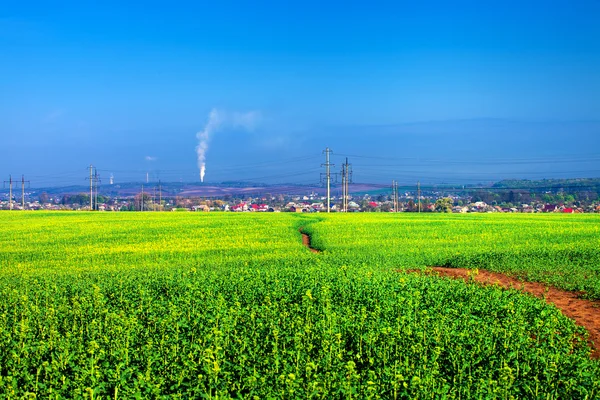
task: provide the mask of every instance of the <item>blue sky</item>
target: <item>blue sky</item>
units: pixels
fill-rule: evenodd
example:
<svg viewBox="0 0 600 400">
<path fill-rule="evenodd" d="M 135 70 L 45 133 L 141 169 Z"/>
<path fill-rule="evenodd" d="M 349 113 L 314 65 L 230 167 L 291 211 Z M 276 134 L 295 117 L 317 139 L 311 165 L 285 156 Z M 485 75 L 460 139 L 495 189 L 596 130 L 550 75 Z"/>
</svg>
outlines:
<svg viewBox="0 0 600 400">
<path fill-rule="evenodd" d="M 207 154 L 207 182 L 274 177 L 269 180 L 307 183 L 318 180 L 321 150 L 328 146 L 337 154 L 387 158 L 389 168 L 377 170 L 377 158 L 360 170 L 360 158 L 354 159 L 356 175 L 361 181 L 387 181 L 404 175 L 408 181 L 426 175 L 437 181 L 480 178 L 473 170 L 480 160 L 492 161 L 476 171 L 482 178 L 509 177 L 546 177 L 566 175 L 599 176 L 600 95 L 600 1 L 327 2 L 175 2 L 105 2 L 94 6 L 73 2 L 11 2 L 0 8 L 0 131 L 8 150 L 0 160 L 0 174 L 31 175 L 33 181 L 63 183 L 73 179 L 91 163 L 123 180 L 138 179 L 141 172 L 151 170 L 164 179 L 197 180 L 196 133 L 202 130 L 213 107 L 230 115 L 250 112 L 258 116 L 251 130 L 228 122 L 211 137 Z M 536 160 L 510 170 L 505 160 Z M 576 158 L 580 161 L 551 163 L 550 159 L 567 160 Z M 462 168 L 448 167 L 459 161 L 464 163 Z"/>
</svg>

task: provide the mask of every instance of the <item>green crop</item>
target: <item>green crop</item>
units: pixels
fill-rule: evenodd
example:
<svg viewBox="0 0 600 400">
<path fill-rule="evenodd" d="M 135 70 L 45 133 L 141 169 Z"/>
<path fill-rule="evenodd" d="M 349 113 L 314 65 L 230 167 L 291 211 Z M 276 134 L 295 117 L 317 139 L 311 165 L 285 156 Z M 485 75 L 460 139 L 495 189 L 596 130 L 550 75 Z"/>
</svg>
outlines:
<svg viewBox="0 0 600 400">
<path fill-rule="evenodd" d="M 584 330 L 542 301 L 516 291 L 406 273 L 401 270 L 442 263 L 472 266 L 485 251 L 485 243 L 497 242 L 490 254 L 502 254 L 512 270 L 518 270 L 517 255 L 521 257 L 521 271 L 527 274 L 535 250 L 543 252 L 539 259 L 557 267 L 569 245 L 596 257 L 597 219 L 544 217 L 537 220 L 485 217 L 473 220 L 447 216 L 436 218 L 390 215 L 364 216 L 336 215 L 145 213 L 3 213 L 0 219 L 0 397 L 79 398 L 563 398 L 598 398 L 600 391 L 600 364 L 590 358 Z M 301 245 L 299 227 L 313 234 L 313 244 L 325 251 L 312 254 Z M 510 246 L 509 231 L 518 240 L 527 240 L 530 254 Z M 549 226 L 562 234 L 555 244 L 545 230 Z M 459 239 L 479 232 L 480 245 Z M 577 269 L 591 268 L 593 264 L 578 259 Z M 421 243 L 418 250 L 410 250 L 413 243 Z M 499 224 L 497 231 L 483 226 Z"/>
<path fill-rule="evenodd" d="M 357 264 L 365 263 L 376 264 L 385 268 L 413 269 L 429 266 L 444 266 L 485 269 L 505 273 L 531 281 L 544 282 L 566 290 L 585 292 L 587 298 L 600 299 L 600 216 L 592 214 L 567 215 L 545 214 L 420 214 L 403 214 L 399 215 L 378 213 L 353 215 L 331 215 L 317 225 L 309 225 L 308 230 L 314 227 L 312 242 L 315 247 L 322 248 L 339 262 Z"/>
</svg>

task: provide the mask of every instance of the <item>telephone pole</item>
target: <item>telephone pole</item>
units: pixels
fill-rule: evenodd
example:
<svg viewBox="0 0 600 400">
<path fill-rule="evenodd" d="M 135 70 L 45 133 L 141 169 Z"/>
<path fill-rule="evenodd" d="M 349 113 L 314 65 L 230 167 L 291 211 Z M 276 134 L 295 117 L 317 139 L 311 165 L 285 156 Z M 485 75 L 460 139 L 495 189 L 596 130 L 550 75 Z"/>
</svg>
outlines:
<svg viewBox="0 0 600 400">
<path fill-rule="evenodd" d="M 24 198 L 25 192 L 25 183 L 30 184 L 30 181 L 25 181 L 24 176 L 23 174 L 22 176 L 22 210 L 25 210 L 25 196 Z"/>
<path fill-rule="evenodd" d="M 11 174 L 10 176 L 9 174 L 9 179 L 8 181 L 4 181 L 4 188 L 7 183 L 9 184 L 9 209 L 11 210 L 13 209 L 12 194 L 12 183 L 13 183 Z"/>
<path fill-rule="evenodd" d="M 330 192 L 331 176 L 330 167 L 335 165 L 330 163 L 330 153 L 332 153 L 332 151 L 327 147 L 323 152 L 326 156 L 326 163 L 321 165 L 326 167 L 326 175 L 327 197 L 327 213 L 330 213 Z"/>
<path fill-rule="evenodd" d="M 140 209 L 143 213 L 144 210 L 143 208 L 144 192 L 144 186 L 142 183 L 141 190 L 140 205 Z"/>
<path fill-rule="evenodd" d="M 418 207 L 418 211 L 420 214 L 421 210 L 421 195 L 420 180 L 417 184 Z"/>
</svg>

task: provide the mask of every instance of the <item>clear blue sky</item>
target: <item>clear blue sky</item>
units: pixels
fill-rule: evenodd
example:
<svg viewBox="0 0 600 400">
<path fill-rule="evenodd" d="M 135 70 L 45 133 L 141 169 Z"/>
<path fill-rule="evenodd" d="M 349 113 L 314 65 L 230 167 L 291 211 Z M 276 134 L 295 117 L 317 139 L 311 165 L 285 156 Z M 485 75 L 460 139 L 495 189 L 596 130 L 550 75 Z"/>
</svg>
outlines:
<svg viewBox="0 0 600 400">
<path fill-rule="evenodd" d="M 324 2 L 100 2 L 93 6 L 75 2 L 5 2 L 0 9 L 0 130 L 5 151 L 0 159 L 0 175 L 25 173 L 41 180 L 69 180 L 91 163 L 124 179 L 135 179 L 137 171 L 160 170 L 165 178 L 192 180 L 197 176 L 195 132 L 202 130 L 212 107 L 230 113 L 254 111 L 261 118 L 251 132 L 230 123 L 212 137 L 207 155 L 207 181 L 230 180 L 270 176 L 273 165 L 281 174 L 303 172 L 298 168 L 317 168 L 298 177 L 297 181 L 317 180 L 320 158 L 297 165 L 282 161 L 319 154 L 326 145 L 339 154 L 387 157 L 397 164 L 424 168 L 418 172 L 441 178 L 446 164 L 432 160 L 463 161 L 583 157 L 587 165 L 553 164 L 522 165 L 518 171 L 494 165 L 489 174 L 559 175 L 569 169 L 585 176 L 600 176 L 599 154 L 600 114 L 600 1 L 564 1 Z M 362 181 L 394 179 L 394 166 L 385 172 L 356 171 Z M 469 179 L 470 166 L 453 173 Z M 416 155 L 430 164 L 406 163 Z"/>
</svg>

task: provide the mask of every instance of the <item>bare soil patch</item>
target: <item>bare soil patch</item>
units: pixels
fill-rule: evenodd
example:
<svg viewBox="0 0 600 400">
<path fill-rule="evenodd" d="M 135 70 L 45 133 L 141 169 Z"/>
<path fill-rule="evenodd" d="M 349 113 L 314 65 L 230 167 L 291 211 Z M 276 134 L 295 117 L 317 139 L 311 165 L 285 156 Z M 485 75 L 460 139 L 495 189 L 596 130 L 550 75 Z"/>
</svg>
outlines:
<svg viewBox="0 0 600 400">
<path fill-rule="evenodd" d="M 303 245 L 307 247 L 311 252 L 316 253 L 320 253 L 320 251 L 319 250 L 312 247 L 311 244 L 311 239 L 309 235 L 303 232 L 302 228 L 300 228 L 299 231 L 301 233 L 302 237 L 302 241 Z"/>
<path fill-rule="evenodd" d="M 590 344 L 592 351 L 592 358 L 600 358 L 600 302 L 582 299 L 578 297 L 579 293 L 561 290 L 541 283 L 531 282 L 524 282 L 504 274 L 481 270 L 476 271 L 462 268 L 432 267 L 424 272 L 460 279 L 467 281 L 471 279 L 482 284 L 489 285 L 499 285 L 505 288 L 512 288 L 526 292 L 543 299 L 548 303 L 553 304 L 560 309 L 563 314 L 572 319 L 579 325 L 583 327 L 589 332 Z"/>
</svg>

